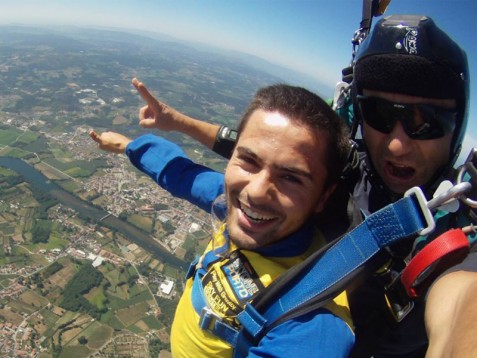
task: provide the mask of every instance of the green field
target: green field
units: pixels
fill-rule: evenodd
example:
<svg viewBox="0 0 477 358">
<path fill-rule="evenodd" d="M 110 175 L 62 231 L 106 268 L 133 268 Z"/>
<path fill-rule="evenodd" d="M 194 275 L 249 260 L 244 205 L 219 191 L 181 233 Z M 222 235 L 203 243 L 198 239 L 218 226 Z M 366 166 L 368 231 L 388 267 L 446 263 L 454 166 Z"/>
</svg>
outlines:
<svg viewBox="0 0 477 358">
<path fill-rule="evenodd" d="M 87 346 L 83 346 L 78 344 L 79 345 L 73 346 L 69 346 L 63 347 L 62 351 L 59 357 L 60 358 L 85 358 L 89 356 L 93 352 L 88 349 Z"/>
<path fill-rule="evenodd" d="M 139 228 L 147 232 L 152 232 L 152 228 L 153 222 L 151 218 L 136 214 L 133 214 L 127 218 L 127 221 Z"/>
<path fill-rule="evenodd" d="M 21 130 L 16 129 L 12 127 L 11 129 L 0 129 L 0 145 L 5 146 L 10 144 L 19 136 L 23 133 Z"/>
<path fill-rule="evenodd" d="M 111 338 L 113 332 L 112 328 L 104 325 L 99 322 L 95 321 L 88 328 L 81 332 L 81 335 L 86 337 L 89 340 L 87 345 L 93 349 L 97 349 L 101 347 L 106 342 Z"/>
</svg>

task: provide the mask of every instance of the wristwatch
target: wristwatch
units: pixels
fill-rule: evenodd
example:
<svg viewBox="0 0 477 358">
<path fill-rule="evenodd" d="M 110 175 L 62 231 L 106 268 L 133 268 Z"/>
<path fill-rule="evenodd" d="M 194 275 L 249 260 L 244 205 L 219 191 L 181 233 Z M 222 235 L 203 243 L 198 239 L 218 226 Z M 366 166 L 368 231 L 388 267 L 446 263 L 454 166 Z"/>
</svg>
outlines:
<svg viewBox="0 0 477 358">
<path fill-rule="evenodd" d="M 212 150 L 218 154 L 228 159 L 232 156 L 232 154 L 237 138 L 237 131 L 229 128 L 223 124 L 218 131 L 215 140 Z"/>
</svg>

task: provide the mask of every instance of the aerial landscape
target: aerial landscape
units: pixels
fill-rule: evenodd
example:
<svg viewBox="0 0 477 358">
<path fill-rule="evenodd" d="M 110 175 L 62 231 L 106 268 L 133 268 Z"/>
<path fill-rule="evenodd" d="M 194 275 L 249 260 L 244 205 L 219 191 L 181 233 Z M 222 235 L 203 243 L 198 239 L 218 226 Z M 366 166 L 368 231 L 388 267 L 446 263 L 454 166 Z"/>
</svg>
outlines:
<svg viewBox="0 0 477 358">
<path fill-rule="evenodd" d="M 182 200 L 174 198 L 131 166 L 124 155 L 113 155 L 100 151 L 88 135 L 89 129 L 118 131 L 133 138 L 147 131 L 138 126 L 138 110 L 144 103 L 129 82 L 136 76 L 162 100 L 190 115 L 217 123 L 233 125 L 258 87 L 283 80 L 230 57 L 213 54 L 180 44 L 117 31 L 68 28 L 0 26 L 0 318 L 0 356 L 8 357 L 168 357 L 169 331 L 177 301 L 180 296 L 188 264 L 206 245 L 212 221 L 208 214 Z M 193 141 L 175 133 L 157 133 L 180 144 L 194 160 L 222 171 L 225 161 Z"/>
<path fill-rule="evenodd" d="M 272 84 L 284 83 L 307 88 L 334 105 L 341 103 L 339 95 L 360 47 L 356 41 L 365 23 L 365 3 L 387 5 L 386 12 L 371 20 L 374 26 L 381 15 L 406 14 L 429 16 L 466 50 L 469 63 L 470 87 L 467 128 L 455 166 L 462 164 L 471 149 L 477 147 L 477 90 L 474 71 L 477 61 L 476 23 L 477 2 L 438 0 L 417 2 L 412 0 L 311 1 L 263 0 L 228 2 L 212 0 L 150 1 L 19 0 L 2 3 L 0 15 L 0 358 L 32 357 L 37 358 L 171 358 L 171 329 L 176 309 L 183 292 L 200 285 L 185 285 L 191 271 L 199 279 L 204 260 L 191 267 L 207 247 L 217 248 L 211 238 L 217 231 L 217 217 L 180 198 L 174 197 L 133 166 L 126 155 L 109 153 L 90 137 L 90 133 L 118 132 L 132 139 L 151 132 L 178 144 L 193 161 L 223 173 L 228 161 L 184 134 L 143 128 L 139 124 L 139 110 L 146 103 L 130 81 L 137 77 L 157 99 L 192 117 L 235 128 L 257 90 Z M 178 312 L 172 336 L 175 357 L 178 337 L 187 343 L 194 342 L 187 330 L 198 328 Z M 201 304 L 200 328 L 208 330 L 216 323 L 224 321 L 208 309 Z M 292 356 L 303 344 L 290 344 L 288 325 L 284 327 L 285 356 Z M 241 202 L 241 211 L 258 223 L 273 220 L 265 214 L 249 212 Z M 363 325 L 362 331 L 376 332 L 386 337 L 380 324 Z M 385 165 L 401 176 L 411 171 L 401 165 Z M 400 332 L 421 339 L 407 323 Z M 287 145 L 301 135 L 278 141 L 284 153 Z M 410 124 L 409 117 L 394 117 L 390 123 Z M 366 298 L 359 301 L 358 315 L 368 317 L 360 302 L 376 303 Z M 280 151 L 264 150 L 269 158 L 280 159 Z M 195 358 L 197 353 L 187 345 L 183 355 Z M 386 266 L 396 284 L 401 276 Z M 212 294 L 223 291 L 220 279 Z M 353 116 L 350 112 L 337 109 L 338 115 Z M 231 282 L 239 270 L 232 269 L 229 277 Z M 392 344 L 400 347 L 406 340 L 401 338 Z M 395 308 L 386 297 L 382 304 Z M 377 311 L 371 317 L 386 318 Z M 273 339 L 271 352 L 279 346 Z M 281 307 L 283 301 L 270 295 Z M 182 178 L 173 182 L 184 187 Z M 230 268 L 239 267 L 232 258 Z M 284 280 L 286 289 L 295 286 Z M 329 265 L 335 273 L 338 265 Z M 325 221 L 331 232 L 334 226 Z M 360 130 L 356 138 L 363 139 Z"/>
</svg>

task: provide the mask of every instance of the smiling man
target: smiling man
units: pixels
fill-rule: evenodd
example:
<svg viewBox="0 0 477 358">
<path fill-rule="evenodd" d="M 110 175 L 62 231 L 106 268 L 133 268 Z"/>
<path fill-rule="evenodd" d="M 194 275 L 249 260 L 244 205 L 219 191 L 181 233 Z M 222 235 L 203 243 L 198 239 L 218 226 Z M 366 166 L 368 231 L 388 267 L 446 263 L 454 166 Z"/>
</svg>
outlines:
<svg viewBox="0 0 477 358">
<path fill-rule="evenodd" d="M 209 212 L 223 212 L 223 222 L 213 234 L 208 248 L 193 267 L 175 315 L 171 337 L 172 354 L 176 357 L 233 357 L 234 333 L 240 328 L 236 317 L 253 297 L 288 269 L 301 262 L 325 242 L 321 233 L 315 229 L 312 218 L 322 211 L 343 169 L 349 148 L 345 125 L 326 103 L 314 94 L 302 88 L 276 84 L 259 90 L 246 111 L 239 126 L 237 143 L 224 175 L 191 162 L 179 147 L 157 136 L 145 135 L 133 141 L 119 134 L 110 132 L 90 134 L 102 149 L 118 153 L 125 152 L 134 165 L 175 196 L 184 198 Z M 268 332 L 248 353 L 248 357 L 288 357 L 291 353 L 300 356 L 347 357 L 355 339 L 350 325 L 346 294 L 342 293 L 322 309 L 308 313 L 280 324 Z M 141 85 L 140 92 L 148 104 L 144 110 L 168 110 Z"/>
<path fill-rule="evenodd" d="M 289 235 L 305 224 L 312 213 L 321 211 L 332 187 L 326 186 L 327 170 L 325 159 L 327 140 L 323 140 L 305 126 L 297 125 L 286 116 L 278 112 L 268 112 L 260 109 L 253 112 L 241 134 L 241 138 L 227 167 L 225 178 L 229 208 L 227 220 L 230 237 L 242 248 L 253 249 L 268 245 Z"/>
</svg>

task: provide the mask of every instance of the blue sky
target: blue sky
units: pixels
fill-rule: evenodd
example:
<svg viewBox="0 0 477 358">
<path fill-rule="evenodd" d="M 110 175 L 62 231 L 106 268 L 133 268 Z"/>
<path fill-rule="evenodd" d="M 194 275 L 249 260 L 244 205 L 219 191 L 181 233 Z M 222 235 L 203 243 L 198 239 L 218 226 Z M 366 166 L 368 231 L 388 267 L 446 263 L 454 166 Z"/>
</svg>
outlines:
<svg viewBox="0 0 477 358">
<path fill-rule="evenodd" d="M 349 63 L 351 56 L 351 38 L 361 19 L 362 0 L 356 0 L 70 0 L 0 0 L 0 24 L 16 23 L 31 24 L 60 24 L 100 26 L 137 29 L 163 33 L 185 40 L 199 42 L 253 54 L 268 60 L 303 72 L 328 86 L 332 96 L 332 88 L 341 77 L 341 69 Z M 477 146 L 477 80 L 474 72 L 477 68 L 477 0 L 391 0 L 385 15 L 407 13 L 428 15 L 467 51 L 471 72 L 471 104 L 467 143 Z"/>
</svg>

